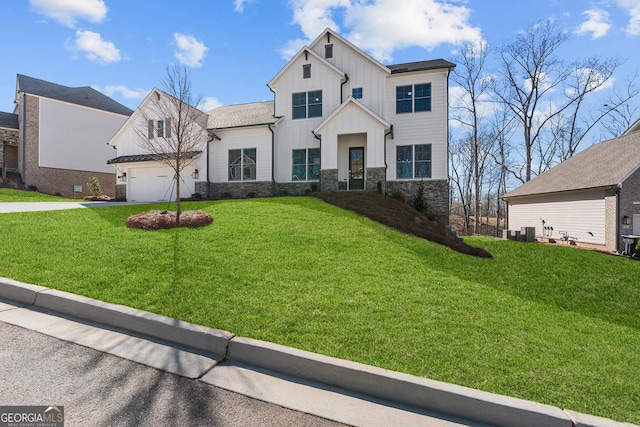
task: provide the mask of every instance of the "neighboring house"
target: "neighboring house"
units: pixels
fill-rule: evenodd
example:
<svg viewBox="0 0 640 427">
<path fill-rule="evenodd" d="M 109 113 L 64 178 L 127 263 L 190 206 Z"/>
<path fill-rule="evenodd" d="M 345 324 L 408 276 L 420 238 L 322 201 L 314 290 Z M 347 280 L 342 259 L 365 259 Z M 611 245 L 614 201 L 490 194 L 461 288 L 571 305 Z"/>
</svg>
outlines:
<svg viewBox="0 0 640 427">
<path fill-rule="evenodd" d="M 582 242 L 600 245 L 605 249 L 623 251 L 625 248 L 622 235 L 640 235 L 640 120 L 620 137 L 593 145 L 503 196 L 508 206 L 508 229 L 519 230 L 523 227 L 535 227 L 537 236 L 546 235 L 557 239 L 566 234 Z"/>
<path fill-rule="evenodd" d="M 17 75 L 15 108 L 18 124 L 17 159 L 9 167 L 17 169 L 24 183 L 46 193 L 80 198 L 91 194 L 87 184 L 92 177 L 98 177 L 103 193 L 110 195 L 115 195 L 115 175 L 112 168 L 105 163 L 113 156 L 113 148 L 106 144 L 132 113 L 128 108 L 90 87 L 67 87 L 22 75 Z M 13 147 L 8 152 L 13 156 Z"/>
<path fill-rule="evenodd" d="M 18 115 L 4 112 L 0 112 L 0 179 L 5 180 L 8 171 L 17 172 L 18 164 L 18 146 L 19 136 Z"/>
<path fill-rule="evenodd" d="M 107 161 L 116 171 L 116 197 L 130 201 L 159 201 L 174 200 L 176 196 L 175 181 L 175 172 L 165 160 L 173 151 L 167 146 L 167 140 L 175 137 L 178 119 L 172 106 L 176 104 L 177 100 L 161 90 L 154 88 L 125 123 L 115 134 L 108 143 L 116 149 L 116 157 Z M 208 191 L 206 183 L 207 171 L 207 114 L 189 106 L 190 113 L 186 121 L 194 124 L 194 132 L 188 136 L 192 148 L 198 148 L 182 154 L 187 166 L 181 171 L 180 198 L 189 198 L 195 193 L 206 195 Z M 154 141 L 158 149 L 151 151 L 146 144 L 147 140 Z"/>
<path fill-rule="evenodd" d="M 267 84 L 274 93 L 274 101 L 220 107 L 209 112 L 209 142 L 203 156 L 207 162 L 198 166 L 200 182 L 195 182 L 193 187 L 205 197 L 243 197 L 304 194 L 310 191 L 378 191 L 411 199 L 422 184 L 428 209 L 443 221 L 448 223 L 448 75 L 456 65 L 443 59 L 385 66 L 330 29 L 326 30 L 307 47 L 303 47 Z M 151 200 L 169 200 L 171 180 L 158 180 L 150 186 L 163 187 L 148 195 L 161 198 Z M 136 153 L 124 151 L 115 139 L 110 144 L 118 146 L 118 157 Z M 120 163 L 118 171 L 130 177 L 129 164 Z M 140 195 L 125 187 L 127 200 L 133 200 Z"/>
</svg>

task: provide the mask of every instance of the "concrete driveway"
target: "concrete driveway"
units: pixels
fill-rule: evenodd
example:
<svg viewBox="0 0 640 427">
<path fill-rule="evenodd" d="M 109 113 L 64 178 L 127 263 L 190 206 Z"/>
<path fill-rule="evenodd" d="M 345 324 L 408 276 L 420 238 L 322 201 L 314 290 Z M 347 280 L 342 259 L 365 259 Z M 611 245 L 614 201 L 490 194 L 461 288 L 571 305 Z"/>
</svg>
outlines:
<svg viewBox="0 0 640 427">
<path fill-rule="evenodd" d="M 101 202 L 79 201 L 77 202 L 0 202 L 0 213 L 30 212 L 41 211 L 76 209 L 87 208 L 93 208 L 132 204 L 129 202 Z"/>
</svg>

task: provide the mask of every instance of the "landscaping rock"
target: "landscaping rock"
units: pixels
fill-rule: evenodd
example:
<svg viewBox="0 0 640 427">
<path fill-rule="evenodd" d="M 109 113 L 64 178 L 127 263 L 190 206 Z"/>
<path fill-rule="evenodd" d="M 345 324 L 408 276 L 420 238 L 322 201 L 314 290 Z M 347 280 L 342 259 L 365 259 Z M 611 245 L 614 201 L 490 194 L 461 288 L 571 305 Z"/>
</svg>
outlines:
<svg viewBox="0 0 640 427">
<path fill-rule="evenodd" d="M 130 216 L 126 221 L 127 228 L 135 228 L 149 230 L 167 229 L 177 227 L 198 227 L 208 225 L 213 223 L 213 216 L 201 210 L 191 211 L 185 211 L 180 214 L 180 225 L 176 224 L 176 212 L 163 210 L 153 210 Z"/>
</svg>

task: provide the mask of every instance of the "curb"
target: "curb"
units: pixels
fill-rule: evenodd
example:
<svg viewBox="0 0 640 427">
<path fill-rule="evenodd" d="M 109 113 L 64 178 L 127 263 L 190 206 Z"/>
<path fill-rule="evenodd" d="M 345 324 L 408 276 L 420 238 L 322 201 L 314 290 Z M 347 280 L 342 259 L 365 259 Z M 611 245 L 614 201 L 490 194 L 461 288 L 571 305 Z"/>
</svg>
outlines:
<svg viewBox="0 0 640 427">
<path fill-rule="evenodd" d="M 79 319 L 129 331 L 203 352 L 215 354 L 221 358 L 332 386 L 401 404 L 502 427 L 630 427 L 634 425 L 570 411 L 564 411 L 557 407 L 482 391 L 419 377 L 248 338 L 238 337 L 231 332 L 205 327 L 125 306 L 108 303 L 66 292 L 4 278 L 0 278 L 0 298 L 74 317 Z"/>
</svg>

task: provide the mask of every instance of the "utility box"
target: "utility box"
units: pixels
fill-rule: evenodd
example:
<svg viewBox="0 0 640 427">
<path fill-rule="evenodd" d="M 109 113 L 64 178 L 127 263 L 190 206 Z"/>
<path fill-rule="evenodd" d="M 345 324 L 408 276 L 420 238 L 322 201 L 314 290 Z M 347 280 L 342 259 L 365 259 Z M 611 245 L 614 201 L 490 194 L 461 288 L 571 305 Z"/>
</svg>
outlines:
<svg viewBox="0 0 640 427">
<path fill-rule="evenodd" d="M 521 235 L 521 231 L 517 230 L 509 230 L 509 239 L 512 240 L 516 241 L 520 241 Z"/>
<path fill-rule="evenodd" d="M 502 238 L 503 240 L 507 240 L 509 239 L 509 235 L 510 231 L 506 229 L 503 229 L 502 232 Z"/>
<path fill-rule="evenodd" d="M 521 241 L 526 242 L 535 242 L 535 227 L 521 227 Z"/>
</svg>

